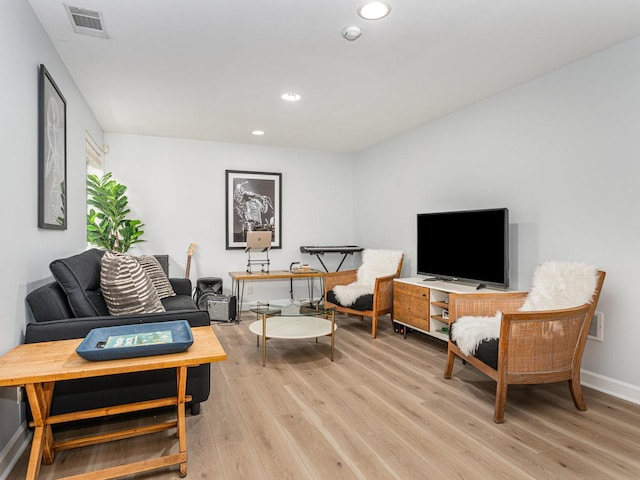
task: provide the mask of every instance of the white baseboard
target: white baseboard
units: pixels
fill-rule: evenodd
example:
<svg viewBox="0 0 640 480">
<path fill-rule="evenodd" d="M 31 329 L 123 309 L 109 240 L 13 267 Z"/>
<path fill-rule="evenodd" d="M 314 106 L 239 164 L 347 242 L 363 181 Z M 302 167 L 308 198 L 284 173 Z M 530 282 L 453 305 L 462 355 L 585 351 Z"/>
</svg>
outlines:
<svg viewBox="0 0 640 480">
<path fill-rule="evenodd" d="M 15 433 L 7 445 L 0 454 L 0 480 L 6 480 L 12 470 L 25 450 L 30 446 L 31 434 L 27 427 L 27 423 L 25 421 Z"/>
<path fill-rule="evenodd" d="M 640 404 L 640 387 L 604 376 L 587 370 L 581 369 L 581 383 L 582 385 L 593 389 L 631 402 L 636 404 Z"/>
</svg>

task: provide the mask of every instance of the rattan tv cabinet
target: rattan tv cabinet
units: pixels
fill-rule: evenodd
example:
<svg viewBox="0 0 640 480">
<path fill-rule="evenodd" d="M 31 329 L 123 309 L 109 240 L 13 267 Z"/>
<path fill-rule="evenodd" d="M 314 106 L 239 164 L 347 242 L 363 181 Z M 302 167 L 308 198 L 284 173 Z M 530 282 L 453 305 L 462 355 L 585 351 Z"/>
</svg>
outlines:
<svg viewBox="0 0 640 480">
<path fill-rule="evenodd" d="M 394 278 L 393 322 L 403 326 L 405 339 L 409 328 L 442 340 L 447 341 L 450 321 L 448 313 L 449 301 L 449 295 L 459 293 L 482 295 L 486 293 L 506 292 L 509 290 L 498 290 L 489 288 L 477 289 L 476 285 L 467 285 L 458 283 L 435 280 L 424 281 L 424 277 Z"/>
</svg>

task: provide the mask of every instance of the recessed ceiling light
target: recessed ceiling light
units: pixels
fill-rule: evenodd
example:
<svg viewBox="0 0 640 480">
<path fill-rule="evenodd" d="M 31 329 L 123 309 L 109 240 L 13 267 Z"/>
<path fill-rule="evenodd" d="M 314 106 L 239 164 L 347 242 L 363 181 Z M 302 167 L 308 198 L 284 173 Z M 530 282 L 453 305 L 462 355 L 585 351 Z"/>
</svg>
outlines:
<svg viewBox="0 0 640 480">
<path fill-rule="evenodd" d="M 282 95 L 281 98 L 286 101 L 293 102 L 299 101 L 301 99 L 301 95 L 291 92 Z"/>
<path fill-rule="evenodd" d="M 375 20 L 380 19 L 386 16 L 390 13 L 391 7 L 390 5 L 384 2 L 380 1 L 374 1 L 363 5 L 359 7 L 357 11 L 360 16 L 365 19 L 370 20 Z"/>
<path fill-rule="evenodd" d="M 254 130 L 250 133 L 253 135 L 257 136 L 261 136 L 265 134 L 265 132 L 261 130 Z"/>
</svg>

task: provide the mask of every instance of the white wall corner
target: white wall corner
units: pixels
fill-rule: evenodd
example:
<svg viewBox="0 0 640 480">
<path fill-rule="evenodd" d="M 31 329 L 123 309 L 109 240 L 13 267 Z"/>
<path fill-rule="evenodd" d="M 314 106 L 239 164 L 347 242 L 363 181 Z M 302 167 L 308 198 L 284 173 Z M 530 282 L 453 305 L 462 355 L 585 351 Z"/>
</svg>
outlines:
<svg viewBox="0 0 640 480">
<path fill-rule="evenodd" d="M 589 371 L 590 370 L 581 369 L 581 384 L 584 386 L 640 405 L 640 387 L 627 383 Z"/>
<path fill-rule="evenodd" d="M 29 447 L 31 439 L 31 434 L 27 427 L 27 423 L 23 422 L 0 454 L 0 480 L 6 480 L 13 469 L 24 452 Z"/>
</svg>

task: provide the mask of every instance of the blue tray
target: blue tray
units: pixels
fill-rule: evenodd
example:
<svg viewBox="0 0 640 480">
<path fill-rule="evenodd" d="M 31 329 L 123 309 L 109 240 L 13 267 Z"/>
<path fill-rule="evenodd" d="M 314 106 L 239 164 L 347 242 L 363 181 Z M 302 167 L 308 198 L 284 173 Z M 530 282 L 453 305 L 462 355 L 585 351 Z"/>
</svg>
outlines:
<svg viewBox="0 0 640 480">
<path fill-rule="evenodd" d="M 75 351 L 83 358 L 92 361 L 110 360 L 128 358 L 175 353 L 188 349 L 193 343 L 193 337 L 189 323 L 185 320 L 127 325 L 92 329 Z"/>
</svg>

